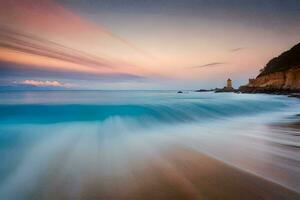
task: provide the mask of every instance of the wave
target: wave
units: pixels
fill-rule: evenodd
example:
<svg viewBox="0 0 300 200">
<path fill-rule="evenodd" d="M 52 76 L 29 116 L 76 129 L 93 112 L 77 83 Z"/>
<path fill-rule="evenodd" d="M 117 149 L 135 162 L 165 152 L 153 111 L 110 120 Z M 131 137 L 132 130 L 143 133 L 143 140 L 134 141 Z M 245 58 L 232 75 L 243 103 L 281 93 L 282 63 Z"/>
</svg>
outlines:
<svg viewBox="0 0 300 200">
<path fill-rule="evenodd" d="M 80 187 L 85 188 L 89 186 L 90 177 L 86 176 L 91 174 L 99 183 L 105 183 L 107 177 L 113 180 L 115 176 L 122 177 L 128 174 L 134 174 L 143 162 L 151 162 L 153 158 L 161 160 L 161 165 L 169 164 L 172 168 L 172 164 L 162 158 L 164 150 L 171 148 L 180 147 L 192 150 L 209 156 L 233 166 L 273 181 L 296 191 L 300 191 L 299 162 L 299 142 L 297 137 L 299 132 L 287 129 L 281 130 L 280 126 L 269 126 L 277 119 L 281 121 L 287 116 L 294 116 L 299 110 L 299 102 L 280 96 L 243 95 L 229 96 L 221 96 L 213 93 L 214 97 L 207 96 L 201 99 L 183 95 L 164 99 L 154 98 L 141 98 L 144 103 L 134 97 L 134 101 L 123 103 L 118 102 L 95 104 L 85 104 L 81 102 L 77 104 L 66 103 L 56 104 L 0 104 L 0 156 L 2 160 L 0 168 L 0 198 L 7 199 L 23 199 L 27 195 L 36 193 L 67 182 L 66 193 L 80 192 Z M 188 166 L 192 161 L 186 161 Z M 282 179 L 283 173 L 287 179 Z"/>
<path fill-rule="evenodd" d="M 275 118 L 272 113 L 258 117 L 256 115 L 245 117 L 236 117 L 231 120 L 213 121 L 206 123 L 184 123 L 173 125 L 162 126 L 149 122 L 153 126 L 149 128 L 144 126 L 138 118 L 110 117 L 101 122 L 74 122 L 51 124 L 24 124 L 20 125 L 10 124 L 0 126 L 0 155 L 2 162 L 0 169 L 0 196 L 4 199 L 20 199 L 29 194 L 39 192 L 72 180 L 65 192 L 73 191 L 80 192 L 77 187 L 78 183 L 82 188 L 86 188 L 90 179 L 85 176 L 91 173 L 102 184 L 107 176 L 113 179 L 115 174 L 121 177 L 135 172 L 136 168 L 139 168 L 141 162 L 149 162 L 154 158 L 160 160 L 164 150 L 176 147 L 180 147 L 202 153 L 238 168 L 268 179 L 299 192 L 299 153 L 296 148 L 287 148 L 282 145 L 298 145 L 296 136 L 292 136 L 294 132 L 285 131 L 285 135 L 276 128 L 278 132 L 267 129 L 262 123 L 265 117 Z M 288 179 L 282 179 L 280 174 L 284 174 Z M 187 166 L 191 161 L 187 160 Z M 164 165 L 165 160 L 160 164 Z"/>
<path fill-rule="evenodd" d="M 230 117 L 248 115 L 271 111 L 275 111 L 287 106 L 284 101 L 268 101 L 270 102 L 255 100 L 248 100 L 227 100 L 222 102 L 222 100 L 214 101 L 210 101 L 171 103 L 143 104 L 97 105 L 72 104 L 58 105 L 35 104 L 7 105 L 0 105 L 0 121 L 3 123 L 53 123 L 79 121 L 103 121 L 111 117 L 121 117 L 132 118 L 144 122 L 148 120 L 154 122 L 152 121 L 166 122 L 170 123 L 175 122 L 186 122 L 219 119 Z"/>
</svg>

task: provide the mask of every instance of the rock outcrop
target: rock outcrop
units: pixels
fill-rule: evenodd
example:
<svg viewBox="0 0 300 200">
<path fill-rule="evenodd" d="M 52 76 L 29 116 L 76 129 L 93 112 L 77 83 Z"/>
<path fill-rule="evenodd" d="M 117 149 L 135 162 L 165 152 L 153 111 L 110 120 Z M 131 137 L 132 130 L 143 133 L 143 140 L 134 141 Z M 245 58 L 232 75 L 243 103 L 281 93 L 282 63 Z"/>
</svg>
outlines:
<svg viewBox="0 0 300 200">
<path fill-rule="evenodd" d="M 240 92 L 268 92 L 266 93 L 279 92 L 287 93 L 294 92 L 300 92 L 300 43 L 289 50 L 285 52 L 279 56 L 273 59 L 262 69 L 260 74 L 254 79 L 250 79 L 248 84 L 239 88 Z"/>
<path fill-rule="evenodd" d="M 295 68 L 297 67 L 281 72 L 276 72 L 261 76 L 259 76 L 255 79 L 250 79 L 248 85 L 250 87 L 263 87 L 273 89 L 292 89 L 290 90 L 296 89 L 300 89 L 300 68 Z"/>
</svg>

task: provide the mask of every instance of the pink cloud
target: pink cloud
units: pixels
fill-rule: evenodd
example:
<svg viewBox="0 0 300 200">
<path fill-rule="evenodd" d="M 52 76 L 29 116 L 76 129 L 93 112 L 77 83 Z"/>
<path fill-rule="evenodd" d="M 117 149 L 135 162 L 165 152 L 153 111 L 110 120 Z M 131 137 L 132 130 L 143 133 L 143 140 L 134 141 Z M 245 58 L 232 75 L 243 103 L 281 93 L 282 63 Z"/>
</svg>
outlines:
<svg viewBox="0 0 300 200">
<path fill-rule="evenodd" d="M 71 87 L 72 85 L 67 83 L 63 83 L 55 80 L 53 81 L 45 80 L 47 81 L 35 80 L 25 80 L 19 83 L 21 83 L 22 84 L 34 86 L 41 87 Z"/>
</svg>

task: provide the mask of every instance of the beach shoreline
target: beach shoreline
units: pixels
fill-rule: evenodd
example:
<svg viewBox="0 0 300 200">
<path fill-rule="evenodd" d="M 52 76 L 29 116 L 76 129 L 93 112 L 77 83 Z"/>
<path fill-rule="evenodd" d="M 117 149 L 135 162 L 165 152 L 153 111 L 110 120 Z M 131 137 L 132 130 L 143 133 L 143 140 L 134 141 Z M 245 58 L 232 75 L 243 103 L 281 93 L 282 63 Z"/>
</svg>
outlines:
<svg viewBox="0 0 300 200">
<path fill-rule="evenodd" d="M 0 128 L 1 149 L 0 154 L 3 159 L 1 171 L 0 199 L 126 199 L 148 200 L 153 199 L 293 199 L 299 199 L 299 153 L 298 132 L 291 130 L 298 127 L 297 123 L 289 124 L 297 121 L 299 102 L 296 100 L 268 95 L 247 95 L 212 93 L 200 95 L 191 92 L 184 94 L 179 99 L 175 92 L 141 92 L 100 92 L 59 92 L 43 93 L 42 98 L 39 92 L 5 93 L 7 101 L 2 98 L 2 124 Z M 11 105 L 11 96 L 20 97 Z M 61 101 L 57 102 L 51 97 L 55 96 Z M 32 97 L 27 103 L 28 96 Z"/>
<path fill-rule="evenodd" d="M 261 178 L 257 176 L 228 165 L 222 162 L 191 149 L 183 148 L 179 146 L 174 146 L 165 150 L 159 158 L 142 159 L 131 163 L 131 168 L 130 173 L 124 174 L 115 174 L 104 177 L 100 177 L 92 173 L 76 196 L 80 199 L 137 199 L 141 200 L 160 199 L 208 199 L 212 200 L 217 199 L 231 200 L 246 199 L 244 200 L 263 199 L 281 200 L 288 199 L 300 199 L 300 194 L 277 184 Z M 52 179 L 52 182 L 48 182 L 27 196 L 31 199 L 65 199 L 70 197 L 66 190 L 67 186 L 65 181 L 57 177 L 56 181 Z"/>
</svg>

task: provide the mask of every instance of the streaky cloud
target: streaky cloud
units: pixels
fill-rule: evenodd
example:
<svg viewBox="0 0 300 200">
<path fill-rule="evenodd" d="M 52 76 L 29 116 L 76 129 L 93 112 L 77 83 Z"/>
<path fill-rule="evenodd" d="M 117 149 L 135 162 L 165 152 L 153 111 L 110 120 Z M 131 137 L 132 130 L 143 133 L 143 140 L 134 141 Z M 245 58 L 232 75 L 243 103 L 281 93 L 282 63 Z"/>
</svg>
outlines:
<svg viewBox="0 0 300 200">
<path fill-rule="evenodd" d="M 79 50 L 73 49 L 57 43 L 29 34 L 1 26 L 0 29 L 0 47 L 6 48 L 12 50 L 20 52 L 59 60 L 76 64 L 84 65 L 96 68 L 114 68 L 120 64 L 125 65 L 129 65 L 129 64 L 115 60 L 111 61 L 107 59 L 101 57 L 97 57 L 81 51 Z"/>
<path fill-rule="evenodd" d="M 193 66 L 189 68 L 200 68 L 213 67 L 223 65 L 227 63 L 221 62 L 211 62 L 213 63 L 202 64 L 204 65 Z"/>
<path fill-rule="evenodd" d="M 247 49 L 244 47 L 238 47 L 240 48 L 235 48 L 230 50 L 230 52 L 236 52 L 241 51 Z"/>
<path fill-rule="evenodd" d="M 23 65 L 5 62 L 0 61 L 0 79 L 10 79 L 5 82 L 14 79 L 21 79 L 19 78 L 34 79 L 39 78 L 46 79 L 44 78 L 71 80 L 94 80 L 107 82 L 108 81 L 114 82 L 131 81 L 143 81 L 147 79 L 147 77 L 128 73 L 121 73 L 117 72 L 113 73 L 97 73 L 99 74 L 85 72 L 81 72 L 62 70 L 58 70 L 34 68 L 30 68 L 30 66 L 25 66 Z"/>
<path fill-rule="evenodd" d="M 154 59 L 150 54 L 127 39 L 109 30 L 105 27 L 97 23 L 95 23 L 87 18 L 77 14 L 74 10 L 67 8 L 56 0 L 46 0 L 38 1 L 30 0 L 14 1 L 0 1 L 0 18 L 2 17 L 1 13 L 4 13 L 4 21 L 0 24 L 5 24 L 9 26 L 24 29 L 24 27 L 20 27 L 20 24 L 25 24 L 31 21 L 25 29 L 36 31 L 39 33 L 47 32 L 51 34 L 67 36 L 72 41 L 80 39 L 77 34 L 83 32 L 88 33 L 89 37 L 110 40 L 124 47 L 137 53 L 145 58 Z M 87 43 L 90 40 L 86 40 Z"/>
</svg>

